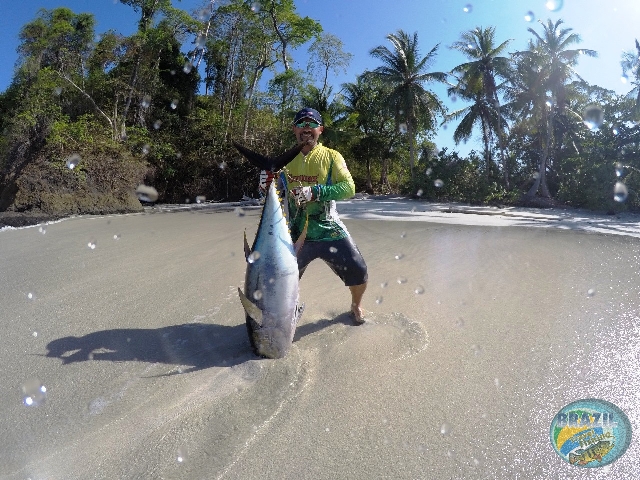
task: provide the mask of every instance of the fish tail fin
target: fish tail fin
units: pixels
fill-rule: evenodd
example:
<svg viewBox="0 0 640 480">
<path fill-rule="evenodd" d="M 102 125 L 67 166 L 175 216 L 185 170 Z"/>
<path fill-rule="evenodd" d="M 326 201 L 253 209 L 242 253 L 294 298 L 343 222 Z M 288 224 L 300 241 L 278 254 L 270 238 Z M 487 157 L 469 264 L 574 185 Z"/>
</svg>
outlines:
<svg viewBox="0 0 640 480">
<path fill-rule="evenodd" d="M 233 141 L 234 147 L 252 164 L 260 169 L 275 172 L 280 170 L 294 159 L 300 152 L 304 144 L 298 144 L 283 153 L 277 157 L 268 157 L 253 151 Z"/>
<path fill-rule="evenodd" d="M 307 215 L 304 227 L 301 234 L 300 235 L 294 245 L 294 250 L 296 254 L 297 255 L 302 247 L 306 238 L 307 230 L 309 221 L 308 217 L 308 213 Z"/>
<path fill-rule="evenodd" d="M 247 298 L 240 288 L 238 288 L 238 292 L 240 300 L 247 315 L 253 319 L 259 326 L 262 326 L 263 315 L 261 310 L 253 303 Z"/>
</svg>

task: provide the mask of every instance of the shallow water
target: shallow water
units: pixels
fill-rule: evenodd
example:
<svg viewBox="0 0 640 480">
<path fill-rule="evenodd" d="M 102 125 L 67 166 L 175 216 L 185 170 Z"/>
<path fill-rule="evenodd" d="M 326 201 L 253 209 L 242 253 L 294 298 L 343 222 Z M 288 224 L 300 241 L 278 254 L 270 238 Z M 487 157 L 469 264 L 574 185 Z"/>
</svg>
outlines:
<svg viewBox="0 0 640 480">
<path fill-rule="evenodd" d="M 552 450 L 548 429 L 555 413 L 575 399 L 597 397 L 617 404 L 638 427 L 640 335 L 638 324 L 640 239 L 546 229 L 444 225 L 418 222 L 355 220 L 345 221 L 369 265 L 370 277 L 365 306 L 369 312 L 367 324 L 354 327 L 348 315 L 349 293 L 323 263 L 312 263 L 301 282 L 301 295 L 306 307 L 291 353 L 283 360 L 257 360 L 250 352 L 243 314 L 236 290 L 244 281 L 243 229 L 252 241 L 260 211 L 248 208 L 243 216 L 205 211 L 73 219 L 47 226 L 44 234 L 36 228 L 0 232 L 0 251 L 3 333 L 0 351 L 5 367 L 0 373 L 1 431 L 0 478 L 402 478 L 638 478 L 639 449 L 635 439 L 624 456 L 605 468 L 584 469 L 567 464 Z M 46 388 L 46 399 L 38 406 L 24 406 L 21 387 L 35 379 Z"/>
</svg>

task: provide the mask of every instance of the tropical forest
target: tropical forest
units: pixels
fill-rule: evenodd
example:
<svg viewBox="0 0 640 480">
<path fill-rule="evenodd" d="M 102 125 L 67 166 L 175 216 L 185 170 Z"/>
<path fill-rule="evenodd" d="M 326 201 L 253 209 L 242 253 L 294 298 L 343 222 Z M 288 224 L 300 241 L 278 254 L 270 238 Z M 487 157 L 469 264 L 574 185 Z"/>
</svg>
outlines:
<svg viewBox="0 0 640 480">
<path fill-rule="evenodd" d="M 318 21 L 298 14 L 293 0 L 219 0 L 195 13 L 179 9 L 169 0 L 120 0 L 136 14 L 137 30 L 127 37 L 115 31 L 95 32 L 95 16 L 65 8 L 43 9 L 20 30 L 17 62 L 11 84 L 0 96 L 0 213 L 51 219 L 67 215 L 141 211 L 143 203 L 231 202 L 257 197 L 258 171 L 233 148 L 233 140 L 265 155 L 276 155 L 292 146 L 291 120 L 303 105 L 317 109 L 324 118 L 323 144 L 343 153 L 360 194 L 398 194 L 424 200 L 490 205 L 559 206 L 582 208 L 605 213 L 640 212 L 640 44 L 629 45 L 620 59 L 620 75 L 626 77 L 630 92 L 625 96 L 586 82 L 574 70 L 582 56 L 597 56 L 597 51 L 582 48 L 581 36 L 562 20 L 539 20 L 528 29 L 527 48 L 519 52 L 491 26 L 459 32 L 459 40 L 451 45 L 421 43 L 417 33 L 400 30 L 389 32 L 387 38 L 373 39 L 369 53 L 378 65 L 343 84 L 332 84 L 332 78 L 350 64 L 352 57 L 339 38 L 326 32 Z M 435 145 L 434 134 L 445 127 L 457 144 L 476 137 L 480 147 L 466 155 Z M 467 60 L 444 71 L 432 70 L 441 49 L 456 49 Z M 459 109 L 450 110 L 432 88 L 440 84 Z M 293 61 L 294 52 L 305 51 L 306 66 Z M 152 197 L 135 195 L 142 186 L 153 192 Z"/>
</svg>

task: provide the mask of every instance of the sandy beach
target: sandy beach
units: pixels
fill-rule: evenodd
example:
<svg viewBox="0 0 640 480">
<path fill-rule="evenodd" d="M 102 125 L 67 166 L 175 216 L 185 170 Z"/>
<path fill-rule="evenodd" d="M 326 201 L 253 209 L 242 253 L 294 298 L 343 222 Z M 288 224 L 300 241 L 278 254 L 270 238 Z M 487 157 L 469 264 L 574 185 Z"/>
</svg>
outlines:
<svg viewBox="0 0 640 480">
<path fill-rule="evenodd" d="M 244 280 L 243 231 L 252 242 L 261 208 L 236 205 L 152 207 L 142 214 L 73 218 L 50 224 L 0 231 L 0 286 L 2 294 L 0 353 L 5 368 L 0 371 L 0 432 L 0 479 L 372 479 L 639 479 L 640 448 L 636 436 L 622 458 L 602 468 L 583 468 L 565 463 L 553 449 L 549 437 L 550 422 L 562 407 L 577 399 L 598 398 L 614 403 L 626 413 L 635 432 L 640 425 L 640 273 L 640 216 L 601 216 L 582 211 L 476 207 L 427 203 L 388 197 L 340 202 L 339 211 L 369 265 L 369 286 L 365 298 L 367 323 L 355 327 L 348 315 L 349 293 L 324 263 L 311 263 L 300 284 L 305 308 L 290 355 L 280 360 L 258 359 L 251 353 L 237 290 Z"/>
</svg>

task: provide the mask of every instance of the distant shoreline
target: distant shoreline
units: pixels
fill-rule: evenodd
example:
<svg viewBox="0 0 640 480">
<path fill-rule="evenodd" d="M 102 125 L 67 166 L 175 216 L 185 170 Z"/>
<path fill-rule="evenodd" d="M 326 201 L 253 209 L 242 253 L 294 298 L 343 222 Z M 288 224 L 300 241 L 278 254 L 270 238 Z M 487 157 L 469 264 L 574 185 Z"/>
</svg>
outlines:
<svg viewBox="0 0 640 480">
<path fill-rule="evenodd" d="M 610 233 L 640 237 L 640 214 L 625 212 L 614 214 L 607 214 L 568 206 L 540 207 L 473 205 L 454 202 L 439 202 L 413 198 L 401 195 L 375 195 L 357 194 L 351 199 L 338 202 L 338 211 L 343 219 L 363 219 L 425 221 L 436 223 L 450 223 L 472 225 L 495 226 L 514 225 L 540 227 L 549 227 L 605 233 Z M 60 216 L 50 215 L 40 212 L 0 212 L 0 231 L 31 227 L 75 218 L 183 212 L 188 211 L 205 211 L 226 212 L 235 211 L 239 215 L 243 214 L 245 209 L 250 210 L 259 209 L 261 205 L 258 199 L 246 199 L 241 201 L 229 202 L 215 202 L 147 205 L 142 212 L 116 212 Z"/>
</svg>

